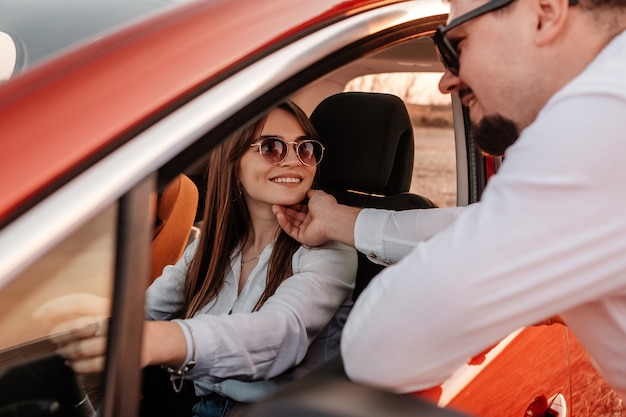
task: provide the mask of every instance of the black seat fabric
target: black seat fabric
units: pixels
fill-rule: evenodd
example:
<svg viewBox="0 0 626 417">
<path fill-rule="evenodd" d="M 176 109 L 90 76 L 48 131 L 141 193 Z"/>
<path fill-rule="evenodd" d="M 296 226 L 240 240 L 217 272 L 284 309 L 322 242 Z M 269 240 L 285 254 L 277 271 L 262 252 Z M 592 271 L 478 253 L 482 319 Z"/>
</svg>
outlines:
<svg viewBox="0 0 626 417">
<path fill-rule="evenodd" d="M 355 92 L 344 92 L 326 98 L 315 108 L 310 118 L 326 148 L 324 159 L 319 168 L 320 188 L 334 196 L 339 203 L 358 207 L 400 210 L 437 207 L 429 198 L 409 193 L 412 176 L 414 157 L 414 139 L 411 121 L 403 101 L 398 97 L 390 94 Z M 355 300 L 368 283 L 383 267 L 368 260 L 363 254 L 359 254 L 359 263 L 354 298 Z"/>
</svg>

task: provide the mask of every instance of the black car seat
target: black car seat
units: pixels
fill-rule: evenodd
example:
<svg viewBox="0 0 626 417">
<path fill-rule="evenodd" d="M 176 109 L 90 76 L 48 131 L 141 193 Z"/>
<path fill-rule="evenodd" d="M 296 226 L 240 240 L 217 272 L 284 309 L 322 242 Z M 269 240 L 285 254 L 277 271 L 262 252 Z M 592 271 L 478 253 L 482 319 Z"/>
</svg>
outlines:
<svg viewBox="0 0 626 417">
<path fill-rule="evenodd" d="M 339 203 L 357 207 L 399 210 L 437 207 L 429 198 L 409 192 L 412 177 L 414 156 L 414 140 L 412 124 L 404 102 L 399 97 L 389 94 L 357 92 L 344 92 L 326 98 L 313 111 L 310 118 L 327 150 L 319 167 L 320 181 L 319 188 L 333 195 Z M 353 299 L 357 297 L 370 281 L 383 267 L 373 263 L 360 252 L 356 283 Z"/>
</svg>

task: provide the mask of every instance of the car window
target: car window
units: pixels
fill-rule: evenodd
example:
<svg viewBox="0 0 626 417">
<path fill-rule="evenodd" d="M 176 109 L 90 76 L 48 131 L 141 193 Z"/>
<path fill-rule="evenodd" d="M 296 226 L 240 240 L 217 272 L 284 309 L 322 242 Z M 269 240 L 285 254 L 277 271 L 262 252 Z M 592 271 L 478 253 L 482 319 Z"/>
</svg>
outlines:
<svg viewBox="0 0 626 417">
<path fill-rule="evenodd" d="M 115 235 L 117 204 L 112 204 L 46 253 L 37 261 L 0 289 L 0 364 L 0 409 L 26 410 L 30 407 L 51 408 L 59 410 L 57 415 L 70 416 L 77 412 L 74 406 L 87 407 L 97 406 L 102 380 L 100 375 L 90 378 L 77 378 L 64 363 L 61 357 L 54 353 L 56 346 L 53 339 L 63 333 L 91 327 L 96 331 L 98 322 L 109 313 L 114 273 Z M 46 314 L 41 315 L 42 308 L 51 308 L 89 311 L 94 319 L 57 332 Z M 84 388 L 88 385 L 93 394 L 89 402 L 84 401 Z"/>
<path fill-rule="evenodd" d="M 457 186 L 455 138 L 453 127 L 453 115 L 450 95 L 442 95 L 437 89 L 437 83 L 442 73 L 383 73 L 363 76 L 352 80 L 345 86 L 345 91 L 366 91 L 386 93 L 397 95 L 404 101 L 413 125 L 414 132 L 415 154 L 414 166 L 410 192 L 424 196 L 430 199 L 440 207 L 449 207 L 457 205 Z"/>
</svg>

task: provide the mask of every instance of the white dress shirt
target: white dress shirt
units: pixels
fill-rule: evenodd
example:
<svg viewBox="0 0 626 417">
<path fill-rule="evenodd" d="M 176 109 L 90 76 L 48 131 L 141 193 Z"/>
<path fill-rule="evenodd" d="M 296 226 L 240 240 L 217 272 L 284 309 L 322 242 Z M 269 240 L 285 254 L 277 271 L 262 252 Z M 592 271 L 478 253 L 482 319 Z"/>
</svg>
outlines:
<svg viewBox="0 0 626 417">
<path fill-rule="evenodd" d="M 626 39 L 626 31 L 613 40 L 584 71 L 550 99 L 534 121 L 508 150 L 500 171 L 490 179 L 480 202 L 462 209 L 435 209 L 394 213 L 367 209 L 358 216 L 355 233 L 356 248 L 382 263 L 396 263 L 386 268 L 361 294 L 349 316 L 342 338 L 342 354 L 348 375 L 355 380 L 402 392 L 420 390 L 439 384 L 467 360 L 517 329 L 559 313 L 592 357 L 600 373 L 626 400 L 626 235 Z"/>
</svg>

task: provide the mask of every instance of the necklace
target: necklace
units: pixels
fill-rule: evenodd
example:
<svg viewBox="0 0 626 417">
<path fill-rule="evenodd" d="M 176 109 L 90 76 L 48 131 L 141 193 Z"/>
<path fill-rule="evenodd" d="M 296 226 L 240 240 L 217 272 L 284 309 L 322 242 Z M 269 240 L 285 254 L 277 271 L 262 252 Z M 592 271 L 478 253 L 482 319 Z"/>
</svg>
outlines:
<svg viewBox="0 0 626 417">
<path fill-rule="evenodd" d="M 245 263 L 247 263 L 256 259 L 260 257 L 262 255 L 260 254 L 252 258 L 245 260 L 244 261 L 242 256 L 241 265 L 243 265 Z"/>
</svg>

